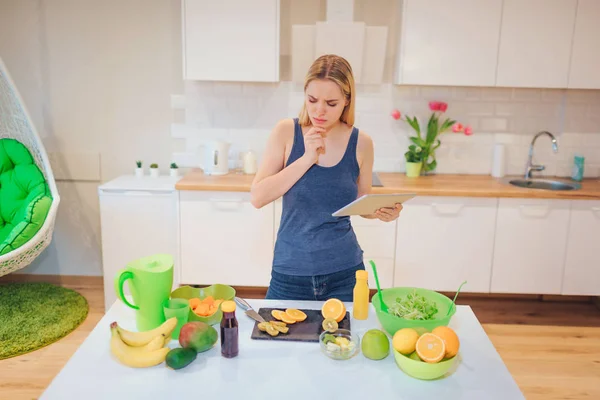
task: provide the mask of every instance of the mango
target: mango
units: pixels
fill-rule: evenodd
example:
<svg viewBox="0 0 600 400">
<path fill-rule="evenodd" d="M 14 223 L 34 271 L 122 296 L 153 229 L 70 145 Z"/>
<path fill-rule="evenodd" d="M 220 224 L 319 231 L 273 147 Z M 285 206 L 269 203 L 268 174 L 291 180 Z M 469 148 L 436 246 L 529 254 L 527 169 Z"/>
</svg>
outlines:
<svg viewBox="0 0 600 400">
<path fill-rule="evenodd" d="M 191 363 L 196 359 L 197 353 L 194 349 L 190 348 L 176 348 L 168 351 L 165 361 L 167 366 L 173 369 L 177 370 L 185 367 Z"/>
<path fill-rule="evenodd" d="M 192 321 L 183 325 L 180 331 L 179 340 L 181 347 L 194 349 L 198 353 L 206 351 L 214 346 L 218 339 L 218 333 L 213 327 L 204 322 L 198 321 Z"/>
</svg>

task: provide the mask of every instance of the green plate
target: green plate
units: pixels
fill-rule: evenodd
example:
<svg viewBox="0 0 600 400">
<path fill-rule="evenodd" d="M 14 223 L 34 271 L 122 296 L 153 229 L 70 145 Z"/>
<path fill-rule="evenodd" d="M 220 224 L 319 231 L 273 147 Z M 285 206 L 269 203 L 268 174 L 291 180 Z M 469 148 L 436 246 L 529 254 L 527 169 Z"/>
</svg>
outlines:
<svg viewBox="0 0 600 400">
<path fill-rule="evenodd" d="M 427 380 L 431 380 L 441 378 L 449 372 L 456 363 L 458 359 L 459 355 L 457 355 L 450 359 L 440 361 L 439 363 L 428 363 L 421 361 L 415 353 L 411 354 L 410 356 L 406 356 L 393 349 L 395 360 L 398 367 L 408 375 L 418 379 Z"/>
<path fill-rule="evenodd" d="M 235 288 L 222 284 L 215 284 L 207 287 L 199 288 L 188 286 L 182 286 L 178 288 L 171 293 L 171 298 L 181 298 L 189 300 L 193 298 L 198 298 L 202 300 L 211 295 L 215 300 L 219 299 L 228 300 L 233 300 L 236 294 Z M 206 317 L 199 316 L 190 309 L 188 321 L 200 321 L 212 325 L 220 323 L 223 314 L 221 309 L 221 305 L 219 305 L 218 310 L 210 316 Z"/>
<path fill-rule="evenodd" d="M 395 316 L 381 311 L 381 305 L 377 293 L 372 298 L 372 303 L 376 311 L 377 317 L 383 328 L 392 336 L 399 330 L 403 328 L 413 328 L 417 330 L 419 334 L 432 330 L 438 326 L 447 326 L 451 318 L 456 313 L 456 308 L 453 304 L 451 299 L 440 293 L 428 289 L 408 287 L 398 287 L 381 290 L 383 300 L 388 307 L 395 303 L 397 297 L 404 297 L 413 291 L 431 301 L 435 301 L 438 311 L 433 320 L 410 320 Z M 451 312 L 447 316 L 449 308 L 452 308 Z"/>
</svg>

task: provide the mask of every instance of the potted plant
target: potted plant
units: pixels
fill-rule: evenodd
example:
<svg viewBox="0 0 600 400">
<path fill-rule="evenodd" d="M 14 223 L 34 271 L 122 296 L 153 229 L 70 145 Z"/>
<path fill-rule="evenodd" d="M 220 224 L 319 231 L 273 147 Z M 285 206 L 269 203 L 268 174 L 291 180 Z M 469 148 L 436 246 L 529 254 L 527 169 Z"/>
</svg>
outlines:
<svg viewBox="0 0 600 400">
<path fill-rule="evenodd" d="M 421 174 L 422 164 L 422 150 L 418 145 L 413 144 L 409 146 L 408 150 L 405 154 L 406 166 L 406 177 L 417 177 Z"/>
<path fill-rule="evenodd" d="M 170 176 L 173 177 L 178 177 L 179 175 L 179 170 L 178 165 L 174 162 L 173 161 L 170 165 Z"/>
<path fill-rule="evenodd" d="M 158 164 L 154 163 L 153 162 L 150 166 L 150 176 L 154 178 L 157 178 L 159 175 Z"/>
<path fill-rule="evenodd" d="M 135 176 L 139 178 L 142 177 L 143 177 L 144 174 L 142 166 L 142 162 L 141 160 L 137 160 L 136 163 Z"/>
<path fill-rule="evenodd" d="M 464 133 L 467 137 L 473 134 L 471 126 L 465 126 L 447 117 L 443 122 L 439 120 L 441 116 L 447 109 L 448 105 L 444 102 L 433 101 L 429 103 L 429 107 L 432 112 L 423 133 L 417 117 L 404 116 L 404 120 L 415 131 L 416 135 L 409 138 L 412 143 L 409 147 L 409 151 L 405 155 L 409 163 L 407 154 L 410 154 L 411 160 L 417 160 L 413 156 L 419 149 L 421 168 L 421 174 L 425 175 L 434 172 L 437 166 L 437 161 L 435 155 L 435 151 L 441 144 L 439 136 L 451 129 L 455 133 Z M 399 110 L 393 110 L 391 115 L 394 119 L 399 120 L 403 118 Z M 412 145 L 415 148 L 411 151 Z"/>
</svg>

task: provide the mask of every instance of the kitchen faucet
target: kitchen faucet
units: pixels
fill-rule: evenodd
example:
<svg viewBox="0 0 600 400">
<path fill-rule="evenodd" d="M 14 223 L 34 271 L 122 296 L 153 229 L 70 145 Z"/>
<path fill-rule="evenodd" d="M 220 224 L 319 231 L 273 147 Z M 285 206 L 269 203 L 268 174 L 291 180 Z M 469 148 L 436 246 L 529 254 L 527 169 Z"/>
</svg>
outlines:
<svg viewBox="0 0 600 400">
<path fill-rule="evenodd" d="M 558 144 L 556 139 L 553 134 L 547 131 L 541 131 L 536 134 L 532 140 L 529 151 L 528 158 L 526 166 L 525 179 L 531 179 L 531 171 L 541 171 L 545 169 L 545 165 L 536 165 L 532 164 L 534 145 L 538 137 L 545 134 L 551 138 L 554 153 L 558 152 Z"/>
</svg>

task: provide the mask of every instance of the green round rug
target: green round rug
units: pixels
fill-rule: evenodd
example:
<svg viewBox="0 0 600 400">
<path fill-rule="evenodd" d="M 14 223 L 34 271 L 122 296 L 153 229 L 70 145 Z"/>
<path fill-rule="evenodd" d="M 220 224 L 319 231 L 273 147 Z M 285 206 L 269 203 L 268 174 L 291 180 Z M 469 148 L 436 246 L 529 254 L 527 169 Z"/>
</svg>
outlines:
<svg viewBox="0 0 600 400">
<path fill-rule="evenodd" d="M 86 318 L 89 307 L 86 299 L 76 291 L 47 283 L 9 283 L 0 285 L 0 360 L 24 354 L 38 349 L 57 341 L 77 328 Z"/>
</svg>

